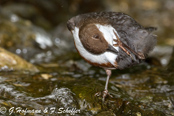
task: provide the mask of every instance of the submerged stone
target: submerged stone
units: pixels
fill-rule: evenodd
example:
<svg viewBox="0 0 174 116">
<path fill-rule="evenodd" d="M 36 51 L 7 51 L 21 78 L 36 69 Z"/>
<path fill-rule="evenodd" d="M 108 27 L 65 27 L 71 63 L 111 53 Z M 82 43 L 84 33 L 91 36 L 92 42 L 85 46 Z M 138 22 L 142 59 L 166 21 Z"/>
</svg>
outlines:
<svg viewBox="0 0 174 116">
<path fill-rule="evenodd" d="M 28 71 L 37 72 L 39 71 L 36 66 L 33 66 L 35 65 L 29 63 L 23 59 L 18 56 L 14 54 L 9 52 L 2 48 L 0 48 L 0 62 L 1 60 L 0 65 L 0 70 L 3 71 L 23 71 L 21 70 L 26 71 L 24 70 Z"/>
</svg>

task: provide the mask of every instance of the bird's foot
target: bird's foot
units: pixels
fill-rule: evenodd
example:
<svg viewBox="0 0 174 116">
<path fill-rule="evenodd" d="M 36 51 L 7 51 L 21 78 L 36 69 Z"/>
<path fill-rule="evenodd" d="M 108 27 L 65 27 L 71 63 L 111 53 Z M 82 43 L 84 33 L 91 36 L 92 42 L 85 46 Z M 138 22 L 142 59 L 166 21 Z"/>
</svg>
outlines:
<svg viewBox="0 0 174 116">
<path fill-rule="evenodd" d="M 108 90 L 104 90 L 103 92 L 98 92 L 94 95 L 97 96 L 99 96 L 97 97 L 102 96 L 102 101 L 105 101 L 105 98 L 108 96 L 112 98 L 113 98 L 113 96 L 109 94 Z"/>
</svg>

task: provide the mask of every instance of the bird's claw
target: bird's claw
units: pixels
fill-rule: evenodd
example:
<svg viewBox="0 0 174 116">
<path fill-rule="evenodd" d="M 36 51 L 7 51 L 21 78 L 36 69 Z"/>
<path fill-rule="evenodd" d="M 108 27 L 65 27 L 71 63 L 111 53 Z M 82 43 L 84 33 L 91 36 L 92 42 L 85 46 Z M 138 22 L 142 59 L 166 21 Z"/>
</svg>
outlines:
<svg viewBox="0 0 174 116">
<path fill-rule="evenodd" d="M 109 94 L 108 90 L 104 90 L 103 92 L 98 92 L 94 95 L 97 96 L 99 96 L 97 97 L 102 96 L 102 101 L 105 101 L 105 98 L 108 96 L 112 98 L 114 97 L 110 94 Z"/>
</svg>

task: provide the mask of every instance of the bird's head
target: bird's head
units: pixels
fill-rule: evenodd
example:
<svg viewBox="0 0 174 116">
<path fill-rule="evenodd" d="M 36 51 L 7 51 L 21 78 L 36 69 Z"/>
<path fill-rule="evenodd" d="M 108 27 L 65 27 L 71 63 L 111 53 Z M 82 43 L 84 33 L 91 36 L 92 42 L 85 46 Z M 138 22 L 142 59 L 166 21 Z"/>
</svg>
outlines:
<svg viewBox="0 0 174 116">
<path fill-rule="evenodd" d="M 75 26 L 74 18 L 70 18 L 72 19 L 68 20 L 67 25 L 68 30 L 70 31 L 74 30 Z"/>
<path fill-rule="evenodd" d="M 111 29 L 111 27 L 106 26 L 102 24 L 95 19 L 90 17 L 87 16 L 89 15 L 80 15 L 73 17 L 67 22 L 67 26 L 69 30 L 70 31 L 71 31 L 74 36 L 74 39 L 78 39 L 76 38 L 77 36 L 80 40 L 84 48 L 91 53 L 96 54 L 101 54 L 105 52 L 105 51 L 109 51 L 117 53 L 117 52 L 110 44 L 110 43 L 107 38 L 113 39 L 112 36 L 113 30 L 109 31 L 108 29 Z M 101 27 L 105 27 L 102 29 L 96 25 L 101 25 Z"/>
</svg>

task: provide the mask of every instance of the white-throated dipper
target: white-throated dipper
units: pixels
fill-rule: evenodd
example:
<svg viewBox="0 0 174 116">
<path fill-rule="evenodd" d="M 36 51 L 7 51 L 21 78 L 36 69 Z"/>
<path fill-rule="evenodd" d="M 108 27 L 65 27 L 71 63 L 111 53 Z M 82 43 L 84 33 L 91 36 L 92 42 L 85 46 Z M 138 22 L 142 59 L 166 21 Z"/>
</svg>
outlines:
<svg viewBox="0 0 174 116">
<path fill-rule="evenodd" d="M 95 66 L 102 67 L 106 72 L 107 76 L 105 88 L 102 94 L 104 100 L 107 95 L 109 95 L 108 90 L 108 82 L 111 75 L 111 69 L 123 69 L 139 63 L 146 58 L 148 53 L 153 49 L 156 44 L 156 36 L 152 32 L 157 29 L 153 27 L 148 27 L 146 28 L 137 23 L 134 19 L 127 15 L 123 13 L 117 12 L 94 12 L 92 13 L 82 14 L 71 18 L 67 23 L 68 29 L 73 33 L 75 46 L 80 55 L 89 63 Z"/>
</svg>

